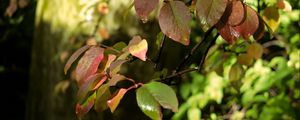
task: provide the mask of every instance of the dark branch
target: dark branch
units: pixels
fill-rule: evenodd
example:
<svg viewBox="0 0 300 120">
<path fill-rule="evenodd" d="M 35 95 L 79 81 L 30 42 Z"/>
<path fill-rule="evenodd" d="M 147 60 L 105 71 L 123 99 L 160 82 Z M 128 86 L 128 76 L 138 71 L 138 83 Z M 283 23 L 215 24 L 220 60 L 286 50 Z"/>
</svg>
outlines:
<svg viewBox="0 0 300 120">
<path fill-rule="evenodd" d="M 175 73 L 171 75 L 167 76 L 163 78 L 152 79 L 154 80 L 152 81 L 160 81 L 164 83 L 169 84 L 171 83 L 170 79 L 176 77 L 180 76 L 186 73 L 193 72 L 191 71 L 196 71 L 200 68 L 197 67 L 193 67 L 195 68 L 189 68 Z"/>
<path fill-rule="evenodd" d="M 186 63 L 189 59 L 195 52 L 201 45 L 202 47 L 202 44 L 206 43 L 204 42 L 211 33 L 213 31 L 214 27 L 211 27 L 205 34 L 201 41 L 202 42 L 200 42 L 193 47 L 192 49 L 184 58 L 180 63 L 176 69 L 176 71 L 179 71 L 181 68 L 182 70 L 182 68 Z"/>
<path fill-rule="evenodd" d="M 205 59 L 210 48 L 214 45 L 217 38 L 218 38 L 219 34 L 216 34 L 214 38 L 211 40 L 210 41 L 209 45 L 208 46 L 205 50 L 203 55 L 201 55 L 201 59 L 200 62 L 198 66 L 199 70 L 198 68 L 199 72 L 201 70 Z"/>
<path fill-rule="evenodd" d="M 98 29 L 99 28 L 99 24 L 103 17 L 101 16 L 100 15 L 97 21 L 96 25 L 93 32 L 91 36 L 95 37 Z"/>
<path fill-rule="evenodd" d="M 163 35 L 162 40 L 160 44 L 160 46 L 155 62 L 154 60 L 155 66 L 156 69 L 158 65 L 158 64 L 160 60 L 160 59 L 163 49 L 165 43 L 166 35 Z"/>
</svg>

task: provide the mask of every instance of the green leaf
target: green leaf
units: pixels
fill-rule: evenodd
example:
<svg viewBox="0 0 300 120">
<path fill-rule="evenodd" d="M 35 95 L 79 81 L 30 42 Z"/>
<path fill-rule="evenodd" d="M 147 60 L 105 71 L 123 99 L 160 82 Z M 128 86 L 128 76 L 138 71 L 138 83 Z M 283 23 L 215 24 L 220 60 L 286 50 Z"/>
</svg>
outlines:
<svg viewBox="0 0 300 120">
<path fill-rule="evenodd" d="M 210 26 L 214 26 L 221 18 L 224 13 L 227 6 L 228 0 L 197 0 L 196 7 L 197 15 L 202 23 L 206 24 L 207 22 Z"/>
<path fill-rule="evenodd" d="M 171 89 L 168 85 L 158 82 L 150 82 L 152 83 L 145 84 L 144 87 L 146 87 L 149 92 L 161 106 L 167 109 L 171 109 L 174 113 L 175 112 L 178 110 L 178 101 L 175 93 L 172 88 Z"/>
<path fill-rule="evenodd" d="M 66 74 L 69 69 L 75 60 L 84 52 L 92 46 L 85 45 L 87 46 L 84 46 L 73 53 L 72 55 L 68 60 L 64 68 L 64 73 Z"/>
<path fill-rule="evenodd" d="M 111 79 L 109 80 L 108 84 L 111 86 L 115 86 L 118 82 L 126 79 L 126 77 L 122 75 L 118 74 L 114 74 L 116 75 L 113 75 Z"/>
<path fill-rule="evenodd" d="M 96 94 L 96 98 L 94 108 L 96 111 L 101 112 L 108 108 L 107 102 L 111 95 L 110 91 L 109 90 L 109 84 L 105 84 L 103 85 L 97 90 Z"/>
<path fill-rule="evenodd" d="M 162 115 L 159 103 L 155 100 L 155 99 L 150 93 L 147 89 L 147 88 L 143 86 L 144 87 L 140 87 L 137 91 L 136 95 L 137 103 L 140 109 L 149 117 L 154 120 L 160 120 L 162 119 Z"/>
<path fill-rule="evenodd" d="M 128 90 L 123 88 L 121 88 L 113 98 L 107 101 L 108 107 L 110 108 L 111 112 L 114 112 L 115 110 L 119 104 L 121 100 L 125 94 Z"/>
<path fill-rule="evenodd" d="M 87 98 L 87 99 L 82 105 L 78 104 L 76 106 L 76 115 L 80 118 L 89 112 L 92 107 L 93 107 L 95 100 L 96 96 L 96 92 L 95 91 L 92 95 Z"/>
<path fill-rule="evenodd" d="M 188 7 L 181 1 L 170 1 L 166 3 L 165 3 L 162 8 L 161 7 L 160 13 L 158 18 L 160 27 L 162 32 L 167 36 L 175 41 L 180 43 L 184 45 L 189 45 L 190 41 L 189 39 L 190 37 L 191 28 L 189 25 L 190 22 L 192 17 Z"/>
<path fill-rule="evenodd" d="M 269 7 L 265 8 L 265 9 L 263 13 L 263 19 L 266 23 L 271 29 L 273 32 L 278 28 L 280 21 L 279 17 L 280 19 L 279 10 L 275 7 Z"/>
<path fill-rule="evenodd" d="M 188 120 L 202 120 L 200 119 L 201 117 L 201 113 L 200 109 L 196 107 L 193 107 L 189 109 L 188 110 L 187 112 Z"/>
</svg>

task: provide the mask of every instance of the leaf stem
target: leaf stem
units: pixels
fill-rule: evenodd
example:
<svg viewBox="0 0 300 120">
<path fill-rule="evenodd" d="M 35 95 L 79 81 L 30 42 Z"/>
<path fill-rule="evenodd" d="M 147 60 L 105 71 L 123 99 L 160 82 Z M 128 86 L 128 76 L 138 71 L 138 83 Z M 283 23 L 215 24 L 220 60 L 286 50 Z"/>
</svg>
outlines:
<svg viewBox="0 0 300 120">
<path fill-rule="evenodd" d="M 200 42 L 193 47 L 192 49 L 184 58 L 180 63 L 176 69 L 176 71 L 179 71 L 181 68 L 182 70 L 182 68 L 186 63 L 189 59 L 201 45 L 205 43 L 206 42 L 204 42 L 211 33 L 213 31 L 214 27 L 211 27 L 205 34 L 201 41 L 202 42 Z"/>
<path fill-rule="evenodd" d="M 158 66 L 157 64 L 159 63 L 162 52 L 164 47 L 166 36 L 167 35 L 163 35 L 162 40 L 160 44 L 160 46 L 155 62 L 154 60 L 155 66 L 156 69 Z"/>
</svg>

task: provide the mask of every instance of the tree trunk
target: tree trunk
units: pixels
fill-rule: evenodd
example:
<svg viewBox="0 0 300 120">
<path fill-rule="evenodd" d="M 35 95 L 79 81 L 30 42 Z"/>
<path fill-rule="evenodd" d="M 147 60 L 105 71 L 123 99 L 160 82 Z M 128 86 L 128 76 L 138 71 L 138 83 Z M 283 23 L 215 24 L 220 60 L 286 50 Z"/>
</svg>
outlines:
<svg viewBox="0 0 300 120">
<path fill-rule="evenodd" d="M 75 90 L 74 83 L 71 83 L 66 92 L 58 94 L 55 93 L 55 85 L 64 79 L 63 69 L 63 65 L 61 61 L 58 56 L 63 51 L 67 49 L 64 47 L 63 36 L 65 26 L 59 26 L 57 29 L 60 31 L 53 31 L 51 23 L 44 18 L 43 14 L 54 9 L 62 6 L 56 6 L 44 8 L 43 10 L 39 10 L 40 4 L 50 4 L 58 0 L 39 0 L 38 2 L 37 12 L 40 12 L 40 15 L 36 14 L 35 24 L 34 37 L 32 48 L 32 55 L 30 77 L 29 89 L 27 105 L 26 110 L 26 120 L 72 120 L 76 119 L 75 111 L 74 107 L 75 103 Z M 54 16 L 57 14 L 53 14 L 53 18 Z"/>
</svg>

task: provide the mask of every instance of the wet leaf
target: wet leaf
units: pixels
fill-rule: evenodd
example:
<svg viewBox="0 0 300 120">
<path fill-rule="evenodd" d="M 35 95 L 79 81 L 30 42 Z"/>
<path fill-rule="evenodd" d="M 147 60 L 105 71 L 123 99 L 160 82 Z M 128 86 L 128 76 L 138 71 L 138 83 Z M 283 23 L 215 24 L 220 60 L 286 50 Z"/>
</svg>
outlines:
<svg viewBox="0 0 300 120">
<path fill-rule="evenodd" d="M 139 107 L 144 113 L 145 114 L 149 117 L 154 120 L 160 120 L 162 119 L 162 115 L 159 103 L 155 100 L 155 99 L 150 93 L 147 89 L 147 88 L 143 86 L 144 87 L 141 87 L 137 90 L 136 95 L 137 103 Z"/>
<path fill-rule="evenodd" d="M 91 75 L 93 75 L 98 69 L 98 67 L 103 58 L 103 55 L 104 49 L 99 47 L 93 47 L 86 51 L 86 52 L 80 60 L 77 65 L 75 73 L 76 73 L 76 79 L 80 86 L 83 82 L 84 84 L 84 80 Z"/>
<path fill-rule="evenodd" d="M 129 48 L 129 50 L 128 50 L 130 54 L 142 60 L 142 61 L 146 61 L 146 55 L 148 48 L 148 44 L 146 40 L 145 39 L 141 40 L 141 38 L 137 36 L 135 36 L 130 42 L 128 46 Z"/>
<path fill-rule="evenodd" d="M 155 99 L 161 106 L 167 109 L 171 109 L 174 113 L 175 112 L 178 110 L 178 101 L 175 93 L 172 88 L 171 89 L 168 85 L 158 82 L 153 82 L 149 83 L 144 85 L 144 86 Z"/>
<path fill-rule="evenodd" d="M 199 18 L 201 23 L 204 24 L 209 24 L 210 26 L 214 26 L 215 24 L 219 22 L 220 19 L 224 13 L 228 2 L 228 0 L 197 0 L 196 7 L 197 15 Z"/>
<path fill-rule="evenodd" d="M 64 73 L 66 74 L 69 69 L 75 60 L 84 52 L 92 46 L 90 46 L 87 45 L 83 47 L 74 52 L 67 62 L 64 68 Z"/>
<path fill-rule="evenodd" d="M 93 106 L 95 102 L 96 94 L 96 93 L 95 91 L 92 95 L 87 98 L 87 99 L 82 105 L 78 104 L 76 106 L 76 115 L 80 118 L 89 112 L 90 110 Z"/>
<path fill-rule="evenodd" d="M 170 1 L 166 3 L 165 3 L 161 9 L 160 13 L 158 18 L 160 27 L 162 32 L 167 36 L 175 41 L 180 43 L 184 45 L 189 45 L 190 41 L 189 39 L 190 37 L 191 27 L 190 29 L 189 23 L 191 20 L 191 14 L 188 7 L 181 1 Z"/>
<path fill-rule="evenodd" d="M 109 84 L 105 84 L 103 85 L 97 90 L 96 94 L 96 98 L 94 108 L 97 112 L 101 112 L 108 108 L 107 102 L 111 95 L 110 91 L 109 90 Z"/>
<path fill-rule="evenodd" d="M 143 22 L 144 23 L 146 23 L 148 21 L 148 17 L 153 10 L 158 6 L 159 0 L 134 0 L 134 6 L 137 14 Z"/>
<path fill-rule="evenodd" d="M 108 107 L 110 108 L 111 112 L 114 112 L 115 110 L 119 104 L 121 100 L 125 94 L 128 90 L 127 89 L 121 88 L 115 96 L 111 99 L 107 101 Z"/>
</svg>

